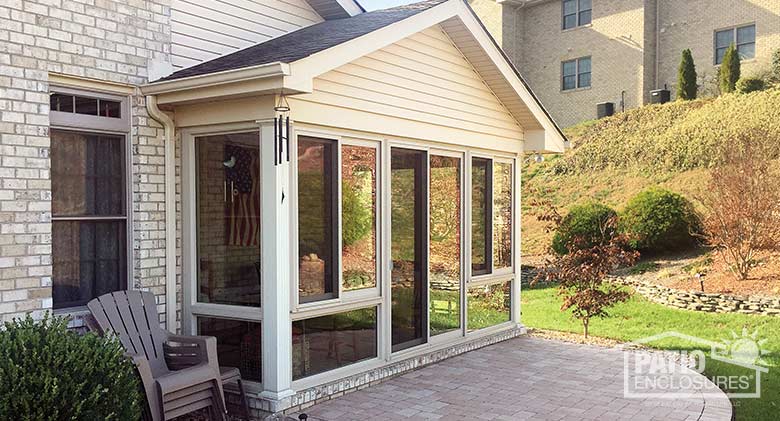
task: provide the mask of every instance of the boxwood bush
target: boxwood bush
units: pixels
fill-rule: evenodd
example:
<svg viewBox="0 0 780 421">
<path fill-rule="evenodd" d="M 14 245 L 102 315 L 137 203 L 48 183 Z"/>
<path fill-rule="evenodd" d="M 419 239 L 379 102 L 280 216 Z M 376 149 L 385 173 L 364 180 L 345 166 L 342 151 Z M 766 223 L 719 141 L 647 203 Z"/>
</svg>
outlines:
<svg viewBox="0 0 780 421">
<path fill-rule="evenodd" d="M 616 212 L 608 206 L 594 202 L 584 204 L 573 207 L 563 219 L 556 231 L 553 238 L 551 247 L 555 253 L 561 255 L 567 253 L 569 244 L 576 239 L 579 239 L 581 247 L 591 247 L 598 244 L 603 244 L 609 241 L 615 233 L 613 229 L 605 230 L 608 220 L 617 216 Z"/>
<path fill-rule="evenodd" d="M 117 339 L 100 337 L 92 333 L 81 335 L 67 329 L 67 319 L 46 317 L 41 321 L 35 321 L 28 315 L 26 319 L 16 319 L 0 328 L 0 418 L 11 420 L 139 420 L 141 400 L 138 380 L 132 363 L 123 356 L 123 349 Z"/>
<path fill-rule="evenodd" d="M 635 249 L 654 253 L 688 248 L 696 244 L 695 232 L 699 231 L 699 224 L 697 216 L 690 201 L 679 194 L 661 188 L 650 188 L 639 193 L 629 200 L 620 216 L 620 230 L 630 238 L 629 245 Z"/>
<path fill-rule="evenodd" d="M 743 77 L 737 81 L 736 88 L 737 92 L 742 93 L 748 93 L 760 91 L 764 90 L 766 88 L 766 84 L 764 80 L 758 77 Z"/>
</svg>

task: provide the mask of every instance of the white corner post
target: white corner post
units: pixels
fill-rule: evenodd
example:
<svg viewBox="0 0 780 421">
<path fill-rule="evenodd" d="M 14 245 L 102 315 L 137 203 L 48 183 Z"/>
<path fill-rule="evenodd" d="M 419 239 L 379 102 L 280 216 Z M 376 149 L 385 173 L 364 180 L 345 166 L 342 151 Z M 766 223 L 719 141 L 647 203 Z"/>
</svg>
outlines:
<svg viewBox="0 0 780 421">
<path fill-rule="evenodd" d="M 521 191 L 521 176 L 523 157 L 522 151 L 515 157 L 513 168 L 514 172 L 513 183 L 513 200 L 514 211 L 512 212 L 513 244 L 512 244 L 515 278 L 512 284 L 512 319 L 518 327 L 525 333 L 525 328 L 522 323 L 521 314 L 521 292 L 522 274 L 521 265 L 522 261 L 521 256 L 521 220 L 522 204 Z"/>
<path fill-rule="evenodd" d="M 290 313 L 291 308 L 290 291 L 290 191 L 289 172 L 290 164 L 287 160 L 287 146 L 292 145 L 292 141 L 279 143 L 275 136 L 274 119 L 256 121 L 260 127 L 261 185 L 261 270 L 262 292 L 262 375 L 263 391 L 261 396 L 270 402 L 272 412 L 276 412 L 282 408 L 283 400 L 293 395 L 291 387 L 292 377 L 292 333 Z M 285 148 L 280 162 L 279 155 L 281 146 Z M 290 160 L 297 155 L 290 151 Z"/>
</svg>

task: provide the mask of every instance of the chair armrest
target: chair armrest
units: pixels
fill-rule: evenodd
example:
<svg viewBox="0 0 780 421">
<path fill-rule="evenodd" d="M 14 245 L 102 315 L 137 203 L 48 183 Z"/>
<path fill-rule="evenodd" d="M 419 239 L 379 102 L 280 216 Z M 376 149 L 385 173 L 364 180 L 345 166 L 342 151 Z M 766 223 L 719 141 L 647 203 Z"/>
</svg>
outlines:
<svg viewBox="0 0 780 421">
<path fill-rule="evenodd" d="M 186 365 L 193 365 L 199 363 L 208 363 L 218 367 L 217 350 L 217 342 L 215 337 L 211 336 L 194 336 L 170 334 L 165 344 L 167 354 L 172 351 L 175 354 L 182 352 L 178 355 L 166 355 L 169 360 L 190 360 L 191 364 L 183 363 Z M 172 343 L 181 344 L 180 346 L 172 345 Z"/>
</svg>

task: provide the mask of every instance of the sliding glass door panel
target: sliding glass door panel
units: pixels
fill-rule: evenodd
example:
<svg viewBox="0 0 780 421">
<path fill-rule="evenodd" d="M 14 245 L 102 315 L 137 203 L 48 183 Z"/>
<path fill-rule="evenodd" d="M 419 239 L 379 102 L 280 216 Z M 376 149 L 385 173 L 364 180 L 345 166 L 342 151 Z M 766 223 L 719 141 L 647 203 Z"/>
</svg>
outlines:
<svg viewBox="0 0 780 421">
<path fill-rule="evenodd" d="M 427 251 L 428 214 L 427 199 L 428 192 L 427 171 L 427 152 L 398 148 L 391 148 L 391 256 L 392 260 L 391 283 L 391 316 L 392 348 L 394 352 L 424 343 L 427 338 L 427 276 L 428 272 Z"/>
</svg>

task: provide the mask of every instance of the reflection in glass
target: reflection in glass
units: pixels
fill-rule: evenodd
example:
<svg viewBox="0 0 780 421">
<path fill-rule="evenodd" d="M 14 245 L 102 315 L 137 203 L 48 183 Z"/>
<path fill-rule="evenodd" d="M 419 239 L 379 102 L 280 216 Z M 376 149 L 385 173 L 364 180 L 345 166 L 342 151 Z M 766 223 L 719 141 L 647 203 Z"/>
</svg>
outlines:
<svg viewBox="0 0 780 421">
<path fill-rule="evenodd" d="M 489 285 L 480 286 L 469 288 L 467 296 L 468 309 L 467 316 L 467 325 L 468 331 L 472 331 L 500 324 L 511 320 L 511 281 L 506 281 L 508 282 Z"/>
<path fill-rule="evenodd" d="M 492 169 L 491 160 L 473 157 L 472 162 L 472 242 L 471 246 L 472 260 L 472 275 L 489 273 L 490 269 L 491 251 L 489 240 L 491 236 L 490 210 L 489 205 L 492 201 L 492 191 L 491 187 Z"/>
<path fill-rule="evenodd" d="M 342 244 L 343 287 L 345 291 L 376 287 L 376 181 L 377 155 L 376 148 L 346 145 L 342 149 Z"/>
<path fill-rule="evenodd" d="M 298 379 L 327 371 L 377 356 L 377 326 L 376 307 L 296 321 L 292 322 L 292 331 L 293 379 Z"/>
<path fill-rule="evenodd" d="M 392 350 L 396 351 L 424 343 L 426 339 L 427 265 L 427 248 L 426 244 L 427 232 L 427 209 L 426 152 L 393 148 L 391 154 L 391 256 L 392 260 L 391 285 Z"/>
<path fill-rule="evenodd" d="M 506 268 L 511 266 L 512 258 L 512 179 L 512 165 L 508 163 L 495 162 L 494 166 L 493 189 L 493 249 L 494 269 Z"/>
<path fill-rule="evenodd" d="M 262 356 L 261 345 L 261 324 L 250 322 L 216 318 L 198 317 L 198 335 L 213 336 L 217 338 L 217 349 L 218 359 L 221 366 L 236 367 L 240 369 L 242 379 L 261 383 L 261 360 Z"/>
<path fill-rule="evenodd" d="M 434 156 L 430 157 L 430 275 L 430 332 L 431 336 L 459 328 L 460 324 L 461 232 L 461 182 L 460 159 L 456 157 Z"/>
<path fill-rule="evenodd" d="M 197 168 L 196 172 L 197 193 L 198 302 L 247 306 L 260 306 L 260 177 L 259 134 L 254 132 L 231 134 L 196 138 Z"/>
<path fill-rule="evenodd" d="M 336 178 L 337 168 L 336 145 L 334 141 L 301 136 L 298 139 L 298 224 L 299 246 L 299 297 L 301 302 L 308 302 L 332 298 L 337 294 L 334 272 L 335 250 L 337 250 L 335 230 L 336 222 Z"/>
</svg>

